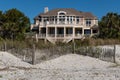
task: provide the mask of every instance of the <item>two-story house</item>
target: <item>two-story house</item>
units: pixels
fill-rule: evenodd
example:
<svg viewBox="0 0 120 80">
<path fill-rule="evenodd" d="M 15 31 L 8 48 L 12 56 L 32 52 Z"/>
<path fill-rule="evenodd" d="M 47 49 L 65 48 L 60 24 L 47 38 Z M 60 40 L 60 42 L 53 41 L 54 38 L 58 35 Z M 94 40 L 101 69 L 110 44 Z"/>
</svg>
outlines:
<svg viewBox="0 0 120 80">
<path fill-rule="evenodd" d="M 49 11 L 48 7 L 47 6 L 44 10 L 44 13 L 40 13 L 39 15 L 34 18 L 34 24 L 31 25 L 31 30 L 36 31 L 38 33 L 37 36 L 38 39 L 44 39 L 46 42 L 46 40 L 51 42 L 54 43 L 57 41 L 68 42 L 72 40 L 78 39 L 82 39 L 85 38 L 86 35 L 90 37 L 93 36 L 93 35 L 98 33 L 98 21 L 97 17 L 92 14 L 93 13 L 87 12 L 77 11 L 76 9 L 68 8 L 62 8 L 54 9 Z"/>
</svg>

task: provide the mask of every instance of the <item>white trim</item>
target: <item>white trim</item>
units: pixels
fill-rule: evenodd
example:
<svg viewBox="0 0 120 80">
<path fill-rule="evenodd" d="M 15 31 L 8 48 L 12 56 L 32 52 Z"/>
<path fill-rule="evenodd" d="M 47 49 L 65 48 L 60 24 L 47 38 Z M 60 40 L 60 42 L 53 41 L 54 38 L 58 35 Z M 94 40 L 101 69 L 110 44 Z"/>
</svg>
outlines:
<svg viewBox="0 0 120 80">
<path fill-rule="evenodd" d="M 67 14 L 66 13 L 65 11 L 60 11 L 59 10 L 58 15 L 61 13 Z"/>
</svg>

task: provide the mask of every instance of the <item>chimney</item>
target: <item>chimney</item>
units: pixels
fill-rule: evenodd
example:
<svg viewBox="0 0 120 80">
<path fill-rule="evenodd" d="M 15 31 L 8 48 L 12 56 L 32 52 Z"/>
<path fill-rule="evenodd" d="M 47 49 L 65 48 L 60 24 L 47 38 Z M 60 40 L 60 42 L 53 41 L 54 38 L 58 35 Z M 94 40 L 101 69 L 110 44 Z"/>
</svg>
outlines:
<svg viewBox="0 0 120 80">
<path fill-rule="evenodd" d="M 48 7 L 45 7 L 44 9 L 44 13 L 47 13 L 49 11 Z"/>
</svg>

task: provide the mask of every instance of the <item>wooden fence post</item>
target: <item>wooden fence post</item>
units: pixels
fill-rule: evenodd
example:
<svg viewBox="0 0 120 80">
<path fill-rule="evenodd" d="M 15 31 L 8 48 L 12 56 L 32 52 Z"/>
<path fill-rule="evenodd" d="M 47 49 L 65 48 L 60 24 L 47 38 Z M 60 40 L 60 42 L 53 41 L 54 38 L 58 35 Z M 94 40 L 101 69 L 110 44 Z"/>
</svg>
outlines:
<svg viewBox="0 0 120 80">
<path fill-rule="evenodd" d="M 114 64 L 116 61 L 115 57 L 116 51 L 116 45 L 114 45 L 114 49 L 113 60 Z"/>
<path fill-rule="evenodd" d="M 6 42 L 4 42 L 4 51 L 8 50 L 7 49 L 6 46 Z"/>
<path fill-rule="evenodd" d="M 74 38 L 73 40 L 73 54 L 75 54 L 75 48 L 76 44 Z"/>
<path fill-rule="evenodd" d="M 33 44 L 33 48 L 32 59 L 32 64 L 34 65 L 36 61 L 35 49 L 35 44 Z"/>
</svg>

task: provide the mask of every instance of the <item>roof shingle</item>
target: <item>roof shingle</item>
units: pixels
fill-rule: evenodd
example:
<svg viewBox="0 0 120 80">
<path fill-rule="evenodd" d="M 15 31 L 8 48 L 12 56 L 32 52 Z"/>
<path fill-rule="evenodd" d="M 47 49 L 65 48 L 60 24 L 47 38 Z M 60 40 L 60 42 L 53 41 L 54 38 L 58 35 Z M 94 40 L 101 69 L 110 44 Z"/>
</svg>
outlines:
<svg viewBox="0 0 120 80">
<path fill-rule="evenodd" d="M 83 12 L 75 10 L 77 9 L 69 8 L 56 8 L 58 9 L 54 9 L 49 11 L 45 13 L 41 13 L 37 16 L 34 18 L 37 19 L 41 16 L 57 16 L 59 11 L 63 11 L 66 12 L 66 15 L 71 16 L 69 15 L 74 16 L 80 16 L 85 18 L 86 19 L 97 19 L 97 17 L 95 17 L 92 13 L 88 12 Z"/>
</svg>

